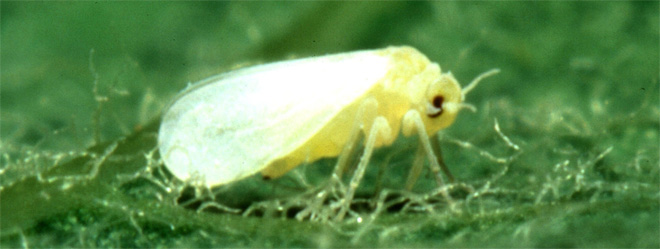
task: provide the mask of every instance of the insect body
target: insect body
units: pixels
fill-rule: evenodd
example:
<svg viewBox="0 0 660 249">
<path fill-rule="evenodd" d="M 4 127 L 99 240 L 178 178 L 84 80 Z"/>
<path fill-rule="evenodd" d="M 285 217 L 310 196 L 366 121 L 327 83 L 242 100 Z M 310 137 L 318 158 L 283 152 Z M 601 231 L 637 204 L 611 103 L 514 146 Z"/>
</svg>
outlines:
<svg viewBox="0 0 660 249">
<path fill-rule="evenodd" d="M 304 162 L 311 162 L 324 157 L 341 157 L 357 144 L 361 135 L 364 139 L 364 151 L 356 172 L 364 169 L 374 148 L 392 144 L 399 134 L 410 135 L 417 134 L 429 159 L 435 159 L 428 136 L 452 124 L 459 110 L 472 107 L 463 103 L 466 94 L 484 77 L 496 72 L 496 70 L 483 74 L 463 90 L 451 73 L 442 73 L 440 67 L 414 48 L 404 46 L 331 55 L 273 63 L 241 69 L 209 78 L 200 82 L 181 93 L 164 113 L 159 133 L 159 149 L 165 164 L 175 176 L 183 180 L 196 179 L 200 184 L 215 186 L 233 182 L 260 172 L 266 177 L 274 178 L 280 176 Z"/>
</svg>

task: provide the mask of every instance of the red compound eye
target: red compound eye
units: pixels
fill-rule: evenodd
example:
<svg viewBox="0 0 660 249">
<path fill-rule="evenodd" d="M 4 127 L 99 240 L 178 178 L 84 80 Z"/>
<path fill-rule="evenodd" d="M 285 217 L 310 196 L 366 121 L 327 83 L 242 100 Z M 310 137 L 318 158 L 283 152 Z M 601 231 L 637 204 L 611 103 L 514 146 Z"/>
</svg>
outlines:
<svg viewBox="0 0 660 249">
<path fill-rule="evenodd" d="M 435 96 L 432 102 L 432 104 L 434 108 L 433 110 L 429 110 L 428 115 L 430 117 L 434 118 L 439 116 L 442 114 L 443 110 L 442 106 L 443 106 L 444 101 L 444 97 L 442 96 Z"/>
</svg>

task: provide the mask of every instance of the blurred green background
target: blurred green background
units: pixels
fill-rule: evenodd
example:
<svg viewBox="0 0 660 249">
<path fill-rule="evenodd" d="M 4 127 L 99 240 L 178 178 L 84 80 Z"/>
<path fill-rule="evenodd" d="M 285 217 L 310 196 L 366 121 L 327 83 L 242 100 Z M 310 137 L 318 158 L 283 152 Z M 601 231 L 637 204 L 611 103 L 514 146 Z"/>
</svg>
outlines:
<svg viewBox="0 0 660 249">
<path fill-rule="evenodd" d="M 500 247 L 660 247 L 659 68 L 659 7 L 657 1 L 609 2 L 138 2 L 22 2 L 4 1 L 0 3 L 1 88 L 0 247 Z M 322 223 L 296 220 L 286 215 L 253 215 L 246 217 L 218 210 L 196 212 L 195 208 L 178 205 L 180 193 L 157 183 L 168 182 L 154 156 L 159 115 L 166 103 L 189 83 L 242 66 L 294 58 L 384 47 L 392 45 L 411 45 L 421 51 L 464 84 L 483 71 L 499 67 L 502 73 L 483 82 L 467 97 L 478 109 L 477 113 L 463 112 L 453 126 L 440 133 L 446 162 L 465 190 L 452 192 L 458 207 L 453 212 L 434 202 L 434 212 L 394 208 L 378 213 L 368 207 L 360 211 L 368 222 Z M 378 151 L 357 196 L 366 200 L 379 194 L 378 183 L 385 189 L 401 190 L 416 144 L 414 137 Z M 289 197 L 297 192 L 281 190 L 293 177 L 265 183 L 256 178 L 228 189 L 218 202 L 243 209 L 251 203 Z M 309 174 L 328 177 L 334 160 L 326 160 L 300 168 Z M 414 190 L 416 196 L 432 196 L 432 179 L 426 172 Z M 511 147 L 495 129 L 495 122 L 518 149 Z M 380 165 L 388 165 L 383 177 L 378 177 Z"/>
</svg>

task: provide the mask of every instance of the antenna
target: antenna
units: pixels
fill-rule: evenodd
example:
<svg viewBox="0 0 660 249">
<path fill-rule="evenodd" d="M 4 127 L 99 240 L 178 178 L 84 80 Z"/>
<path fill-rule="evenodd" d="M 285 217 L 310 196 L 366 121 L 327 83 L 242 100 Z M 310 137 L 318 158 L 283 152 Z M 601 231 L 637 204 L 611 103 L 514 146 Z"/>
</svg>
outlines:
<svg viewBox="0 0 660 249">
<path fill-rule="evenodd" d="M 483 73 L 479 75 L 469 84 L 461 90 L 462 98 L 462 100 L 464 100 L 466 95 L 474 88 L 475 88 L 480 81 L 487 77 L 491 76 L 500 72 L 500 69 L 496 68 Z"/>
</svg>

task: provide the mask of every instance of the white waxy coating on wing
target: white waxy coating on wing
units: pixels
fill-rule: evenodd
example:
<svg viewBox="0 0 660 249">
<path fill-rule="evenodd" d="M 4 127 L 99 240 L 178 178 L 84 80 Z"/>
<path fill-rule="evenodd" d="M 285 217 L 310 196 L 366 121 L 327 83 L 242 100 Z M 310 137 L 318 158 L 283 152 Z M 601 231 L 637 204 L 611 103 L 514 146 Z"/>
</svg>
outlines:
<svg viewBox="0 0 660 249">
<path fill-rule="evenodd" d="M 260 171 L 275 159 L 286 155 L 297 148 L 315 134 L 341 110 L 364 94 L 385 76 L 391 65 L 390 57 L 375 50 L 348 53 L 268 64 L 243 69 L 207 79 L 181 94 L 169 108 L 163 117 L 159 133 L 159 145 L 161 154 L 169 170 L 180 179 L 187 180 L 194 176 L 208 186 L 220 185 L 246 177 Z"/>
</svg>

